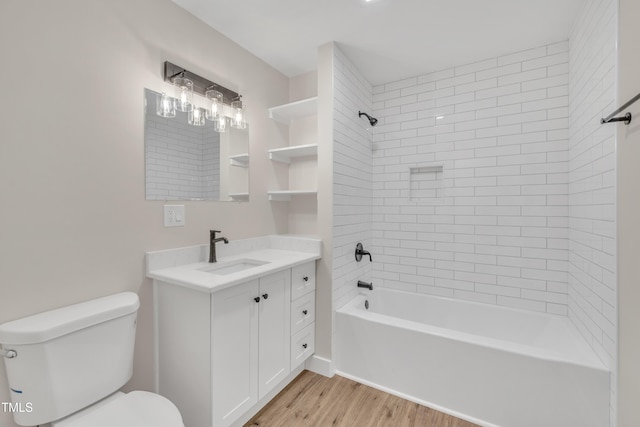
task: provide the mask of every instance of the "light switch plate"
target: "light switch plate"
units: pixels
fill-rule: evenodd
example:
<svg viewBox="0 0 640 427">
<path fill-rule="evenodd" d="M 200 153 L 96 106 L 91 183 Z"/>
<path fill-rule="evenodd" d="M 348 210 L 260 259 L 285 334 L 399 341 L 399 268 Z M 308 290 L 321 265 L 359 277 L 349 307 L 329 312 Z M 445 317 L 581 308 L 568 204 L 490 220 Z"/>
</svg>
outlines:
<svg viewBox="0 0 640 427">
<path fill-rule="evenodd" d="M 164 227 L 185 226 L 185 205 L 164 205 Z"/>
</svg>

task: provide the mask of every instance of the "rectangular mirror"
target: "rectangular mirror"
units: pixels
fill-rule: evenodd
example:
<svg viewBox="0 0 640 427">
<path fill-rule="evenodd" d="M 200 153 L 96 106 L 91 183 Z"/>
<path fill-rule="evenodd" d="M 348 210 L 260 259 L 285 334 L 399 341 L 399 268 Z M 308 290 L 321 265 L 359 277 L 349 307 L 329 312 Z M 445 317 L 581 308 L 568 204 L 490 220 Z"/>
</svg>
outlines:
<svg viewBox="0 0 640 427">
<path fill-rule="evenodd" d="M 187 124 L 187 113 L 176 111 L 176 116 L 170 119 L 156 115 L 156 92 L 145 88 L 145 158 L 146 200 L 198 200 L 221 201 L 247 201 L 249 196 L 249 129 L 238 129 L 227 125 L 226 132 L 216 132 L 214 123 L 207 120 L 204 126 L 197 127 Z"/>
</svg>

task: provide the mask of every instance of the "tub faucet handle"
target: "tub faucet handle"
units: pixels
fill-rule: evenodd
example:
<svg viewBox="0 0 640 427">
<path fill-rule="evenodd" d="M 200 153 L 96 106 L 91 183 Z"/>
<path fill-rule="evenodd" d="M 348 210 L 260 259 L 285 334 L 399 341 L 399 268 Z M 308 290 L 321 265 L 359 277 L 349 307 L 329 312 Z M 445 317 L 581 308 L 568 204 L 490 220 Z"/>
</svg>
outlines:
<svg viewBox="0 0 640 427">
<path fill-rule="evenodd" d="M 357 262 L 360 262 L 363 256 L 364 255 L 369 256 L 370 260 L 371 263 L 372 261 L 372 257 L 369 251 L 364 250 L 361 242 L 358 242 L 356 246 L 355 253 L 355 258 Z"/>
</svg>

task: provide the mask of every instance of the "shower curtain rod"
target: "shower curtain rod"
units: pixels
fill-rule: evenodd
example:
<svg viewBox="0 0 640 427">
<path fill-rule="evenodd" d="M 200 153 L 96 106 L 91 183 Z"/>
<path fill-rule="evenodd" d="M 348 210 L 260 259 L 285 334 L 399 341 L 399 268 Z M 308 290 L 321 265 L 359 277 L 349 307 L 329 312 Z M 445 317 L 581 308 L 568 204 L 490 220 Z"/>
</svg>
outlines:
<svg viewBox="0 0 640 427">
<path fill-rule="evenodd" d="M 638 94 L 608 116 L 605 118 L 601 119 L 600 123 L 602 124 L 616 122 L 624 121 L 627 126 L 630 123 L 632 119 L 631 113 L 627 113 L 623 116 L 614 118 L 614 116 L 627 108 L 639 99 L 640 99 L 640 93 Z"/>
</svg>

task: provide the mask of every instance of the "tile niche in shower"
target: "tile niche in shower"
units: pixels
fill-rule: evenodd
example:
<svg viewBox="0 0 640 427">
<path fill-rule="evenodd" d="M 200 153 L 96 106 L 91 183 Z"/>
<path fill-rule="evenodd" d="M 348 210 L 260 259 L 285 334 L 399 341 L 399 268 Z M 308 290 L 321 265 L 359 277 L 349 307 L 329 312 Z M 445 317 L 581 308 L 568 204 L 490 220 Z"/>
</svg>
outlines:
<svg viewBox="0 0 640 427">
<path fill-rule="evenodd" d="M 409 167 L 409 201 L 416 203 L 423 203 L 427 204 L 444 202 L 443 165 L 431 165 L 427 166 Z"/>
</svg>

